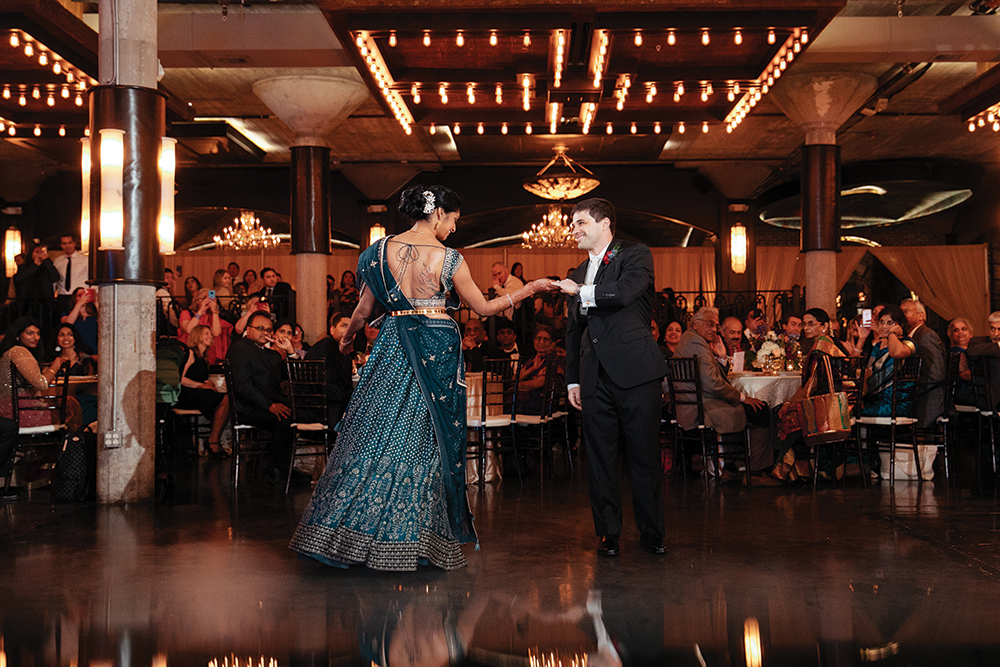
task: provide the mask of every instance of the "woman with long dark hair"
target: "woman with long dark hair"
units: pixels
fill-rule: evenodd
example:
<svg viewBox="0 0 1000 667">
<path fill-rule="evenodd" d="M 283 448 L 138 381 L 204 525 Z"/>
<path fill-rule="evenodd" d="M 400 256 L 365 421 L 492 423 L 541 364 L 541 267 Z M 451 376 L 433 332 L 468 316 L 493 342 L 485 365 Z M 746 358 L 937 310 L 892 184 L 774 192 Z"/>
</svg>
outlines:
<svg viewBox="0 0 1000 667">
<path fill-rule="evenodd" d="M 41 330 L 31 317 L 20 317 L 9 326 L 0 345 L 0 414 L 12 419 L 13 409 L 12 401 L 14 391 L 20 396 L 30 395 L 42 397 L 48 393 L 49 388 L 65 361 L 62 357 L 55 358 L 51 363 L 42 365 L 40 361 L 44 356 L 41 344 Z M 24 427 L 48 425 L 52 423 L 53 412 L 32 410 L 20 413 L 20 426 Z M 73 429 L 78 429 L 82 423 L 79 404 L 72 396 L 67 401 L 66 424 Z M 12 364 L 17 370 L 17 379 L 12 375 Z"/>
<path fill-rule="evenodd" d="M 68 365 L 67 373 L 71 376 L 89 376 L 97 374 L 97 362 L 80 340 L 80 334 L 74 325 L 67 323 L 62 323 L 57 328 L 50 348 L 53 352 L 53 358 L 62 356 L 64 365 Z M 75 396 L 81 407 L 83 424 L 89 424 L 97 420 L 97 405 L 96 386 L 82 388 L 76 392 Z"/>
<path fill-rule="evenodd" d="M 340 291 L 339 312 L 352 313 L 357 306 L 359 301 L 359 292 L 356 285 L 356 276 L 352 271 L 348 270 L 342 274 L 340 285 Z"/>
</svg>

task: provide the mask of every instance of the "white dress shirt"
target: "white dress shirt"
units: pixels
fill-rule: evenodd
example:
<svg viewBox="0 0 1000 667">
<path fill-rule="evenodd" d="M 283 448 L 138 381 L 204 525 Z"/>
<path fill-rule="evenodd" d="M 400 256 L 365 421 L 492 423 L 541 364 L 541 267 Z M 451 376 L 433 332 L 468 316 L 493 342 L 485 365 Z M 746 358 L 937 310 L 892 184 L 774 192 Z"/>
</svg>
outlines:
<svg viewBox="0 0 1000 667">
<path fill-rule="evenodd" d="M 585 315 L 590 307 L 596 307 L 595 292 L 594 282 L 602 261 L 611 242 L 609 242 L 597 254 L 589 253 L 589 261 L 584 285 L 581 285 L 579 294 L 581 302 L 581 310 Z"/>
<path fill-rule="evenodd" d="M 52 261 L 59 274 L 60 278 L 56 284 L 57 294 L 61 296 L 70 295 L 79 287 L 86 287 L 86 282 L 89 276 L 88 265 L 88 256 L 78 251 L 71 256 L 63 254 Z M 70 264 L 70 288 L 66 290 L 66 272 L 67 264 Z"/>
</svg>

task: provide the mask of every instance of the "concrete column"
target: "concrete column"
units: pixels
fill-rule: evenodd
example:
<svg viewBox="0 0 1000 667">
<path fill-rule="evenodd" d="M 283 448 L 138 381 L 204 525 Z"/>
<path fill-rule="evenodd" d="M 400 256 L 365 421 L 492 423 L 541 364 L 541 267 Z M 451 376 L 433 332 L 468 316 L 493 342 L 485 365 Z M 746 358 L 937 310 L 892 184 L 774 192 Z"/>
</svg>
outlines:
<svg viewBox="0 0 1000 667">
<path fill-rule="evenodd" d="M 129 146 L 143 154 L 127 156 L 125 189 L 125 250 L 112 253 L 94 253 L 99 236 L 98 217 L 92 210 L 91 274 L 99 286 L 99 340 L 97 493 L 100 503 L 125 503 L 152 500 L 154 491 L 155 432 L 155 284 L 147 278 L 155 273 L 150 254 L 143 249 L 148 229 L 155 230 L 159 210 L 158 199 L 152 207 L 144 205 L 159 188 L 159 174 L 147 165 L 156 163 L 163 121 L 145 116 L 131 119 L 134 130 L 143 134 L 127 141 Z M 103 86 L 133 86 L 155 91 L 157 86 L 157 0 L 99 0 L 100 26 L 99 78 Z M 104 266 L 121 265 L 119 278 L 94 270 L 99 262 Z M 94 118 L 92 104 L 91 137 L 100 128 Z M 113 261 L 100 255 L 120 254 L 122 259 Z"/>
<path fill-rule="evenodd" d="M 351 68 L 330 68 L 320 75 L 295 75 L 274 77 L 256 82 L 253 86 L 254 93 L 287 125 L 296 133 L 292 154 L 291 221 L 292 251 L 296 256 L 297 277 L 296 288 L 296 305 L 297 317 L 309 340 L 315 341 L 327 335 L 326 310 L 326 257 L 329 253 L 330 229 L 329 165 L 330 161 L 329 137 L 338 126 L 370 96 L 355 70 Z"/>
<path fill-rule="evenodd" d="M 836 131 L 877 89 L 875 77 L 855 72 L 820 72 L 785 75 L 773 89 L 771 98 L 791 120 L 800 126 L 805 134 L 802 167 L 802 250 L 805 254 L 807 274 L 806 306 L 822 308 L 832 317 L 836 317 L 836 254 L 840 249 L 839 189 L 839 151 L 836 145 Z"/>
</svg>

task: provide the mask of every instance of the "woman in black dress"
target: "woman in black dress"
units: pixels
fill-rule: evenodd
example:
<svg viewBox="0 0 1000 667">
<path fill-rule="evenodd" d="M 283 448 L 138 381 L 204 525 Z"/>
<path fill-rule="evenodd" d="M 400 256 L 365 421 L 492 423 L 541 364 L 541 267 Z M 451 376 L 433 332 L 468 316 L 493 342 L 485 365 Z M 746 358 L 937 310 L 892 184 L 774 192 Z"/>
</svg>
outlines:
<svg viewBox="0 0 1000 667">
<path fill-rule="evenodd" d="M 197 325 L 191 331 L 188 338 L 189 352 L 182 374 L 180 395 L 177 407 L 184 409 L 193 409 L 201 411 L 202 415 L 212 422 L 208 445 L 210 457 L 218 459 L 226 458 L 230 455 L 221 449 L 219 442 L 221 432 L 224 427 L 229 414 L 229 405 L 228 396 L 217 391 L 216 385 L 209 380 L 208 352 L 212 346 L 214 338 L 210 328 L 203 325 Z"/>
</svg>

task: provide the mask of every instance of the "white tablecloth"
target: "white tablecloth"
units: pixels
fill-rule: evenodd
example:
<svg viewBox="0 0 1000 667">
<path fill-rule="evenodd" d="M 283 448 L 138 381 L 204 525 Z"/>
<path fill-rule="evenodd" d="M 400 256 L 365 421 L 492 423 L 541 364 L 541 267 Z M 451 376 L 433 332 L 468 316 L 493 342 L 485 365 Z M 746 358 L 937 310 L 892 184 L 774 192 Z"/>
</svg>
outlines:
<svg viewBox="0 0 1000 667">
<path fill-rule="evenodd" d="M 733 386 L 750 397 L 767 402 L 771 407 L 775 407 L 785 402 L 791 398 L 801 385 L 801 374 L 797 372 L 782 372 L 776 375 L 765 375 L 758 373 L 732 373 L 729 378 Z"/>
</svg>

